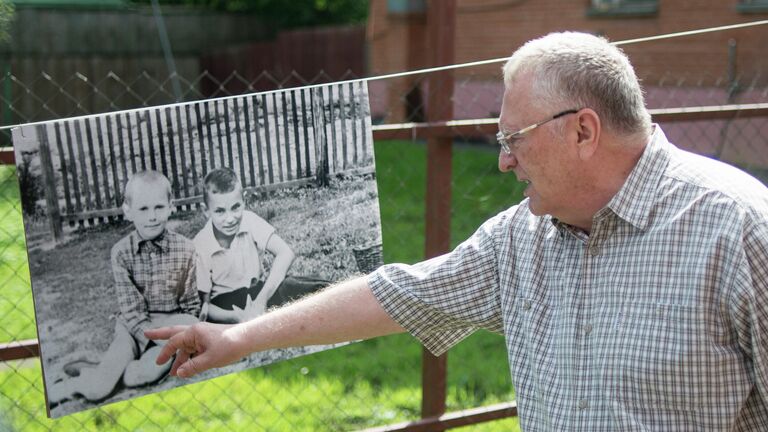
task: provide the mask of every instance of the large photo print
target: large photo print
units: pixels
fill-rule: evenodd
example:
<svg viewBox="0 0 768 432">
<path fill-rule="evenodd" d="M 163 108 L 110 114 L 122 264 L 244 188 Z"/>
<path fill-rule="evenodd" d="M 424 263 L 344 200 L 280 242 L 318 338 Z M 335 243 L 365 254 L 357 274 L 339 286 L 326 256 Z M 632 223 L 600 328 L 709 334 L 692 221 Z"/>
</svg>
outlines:
<svg viewBox="0 0 768 432">
<path fill-rule="evenodd" d="M 346 278 L 372 270 L 381 263 L 381 235 L 367 86 L 359 81 L 226 98 L 24 125 L 13 132 L 48 413 L 55 417 L 330 348 L 322 345 L 257 353 L 227 368 L 211 371 L 189 382 L 168 375 L 169 363 L 158 367 L 154 361 L 161 347 L 143 336 L 147 328 L 204 321 L 224 323 L 242 322 Z"/>
</svg>

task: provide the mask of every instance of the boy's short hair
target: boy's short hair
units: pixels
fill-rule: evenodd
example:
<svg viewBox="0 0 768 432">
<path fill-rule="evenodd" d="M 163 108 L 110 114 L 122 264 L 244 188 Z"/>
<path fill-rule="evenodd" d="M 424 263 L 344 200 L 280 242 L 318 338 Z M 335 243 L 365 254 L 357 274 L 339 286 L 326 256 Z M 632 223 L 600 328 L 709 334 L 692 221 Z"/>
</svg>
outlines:
<svg viewBox="0 0 768 432">
<path fill-rule="evenodd" d="M 130 206 L 134 187 L 135 184 L 140 181 L 147 185 L 151 185 L 164 188 L 167 194 L 169 204 L 172 197 L 172 190 L 170 182 L 166 176 L 159 172 L 154 170 L 143 170 L 132 174 L 126 183 L 124 189 L 123 198 L 124 205 Z"/>
<path fill-rule="evenodd" d="M 238 188 L 242 188 L 239 178 L 235 172 L 235 171 L 229 168 L 218 168 L 208 172 L 203 181 L 204 195 L 204 200 L 207 206 L 208 202 L 208 195 L 212 193 L 220 194 L 232 192 Z"/>
</svg>

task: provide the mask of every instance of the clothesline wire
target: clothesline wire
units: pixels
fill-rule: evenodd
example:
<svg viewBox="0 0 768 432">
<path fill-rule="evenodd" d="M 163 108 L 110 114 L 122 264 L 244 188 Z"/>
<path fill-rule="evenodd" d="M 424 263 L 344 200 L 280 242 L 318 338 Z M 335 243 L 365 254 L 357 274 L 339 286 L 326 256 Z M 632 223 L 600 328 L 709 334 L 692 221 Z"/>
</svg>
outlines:
<svg viewBox="0 0 768 432">
<path fill-rule="evenodd" d="M 627 40 L 612 42 L 613 45 L 619 46 L 633 44 L 693 35 L 750 27 L 768 24 L 768 20 L 762 20 L 753 22 L 707 28 L 681 32 L 671 33 Z M 457 64 L 455 64 L 403 72 L 376 76 L 362 79 L 368 81 L 393 78 L 417 74 L 421 74 L 453 69 L 497 63 L 505 62 L 509 57 L 491 59 Z"/>
<path fill-rule="evenodd" d="M 374 76 L 370 77 L 332 82 L 334 83 L 315 84 L 290 88 L 292 91 L 310 89 L 334 84 L 339 85 L 351 83 L 365 82 L 396 78 L 413 75 L 484 65 L 505 62 L 509 57 L 503 57 L 478 61 L 454 64 Z M 705 28 L 687 31 L 677 32 L 612 42 L 613 45 L 620 46 L 668 39 L 743 28 L 758 26 L 768 24 L 768 20 L 760 20 L 751 22 Z M 115 112 L 85 115 L 71 118 L 72 120 L 94 118 L 115 113 Z M 160 105 L 154 108 L 161 108 L 167 106 L 182 106 L 197 103 L 201 101 L 188 102 Z M 242 95 L 236 95 L 219 98 L 215 98 L 207 100 L 226 100 L 244 96 Z M 21 126 L 21 124 L 0 127 L 0 131 L 11 129 Z M 120 112 L 131 113 L 146 110 L 145 107 Z M 33 126 L 50 120 L 28 123 L 24 126 Z M 287 89 L 280 89 L 262 93 L 265 94 L 284 91 Z"/>
</svg>

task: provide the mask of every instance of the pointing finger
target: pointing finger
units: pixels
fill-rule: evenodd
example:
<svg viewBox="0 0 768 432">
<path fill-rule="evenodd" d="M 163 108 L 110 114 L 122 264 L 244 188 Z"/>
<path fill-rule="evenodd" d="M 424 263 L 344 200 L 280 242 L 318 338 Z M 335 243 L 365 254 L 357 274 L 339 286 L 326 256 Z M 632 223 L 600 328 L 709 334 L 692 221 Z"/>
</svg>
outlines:
<svg viewBox="0 0 768 432">
<path fill-rule="evenodd" d="M 190 326 L 179 325 L 175 326 L 161 327 L 153 329 L 148 329 L 144 332 L 146 337 L 153 340 L 166 340 L 188 328 Z"/>
<path fill-rule="evenodd" d="M 163 346 L 161 351 L 156 360 L 157 365 L 166 363 L 169 359 L 175 355 L 177 351 L 191 353 L 195 352 L 195 344 L 194 342 L 195 338 L 192 329 L 188 329 L 188 330 L 176 333 L 168 339 L 168 342 Z"/>
</svg>

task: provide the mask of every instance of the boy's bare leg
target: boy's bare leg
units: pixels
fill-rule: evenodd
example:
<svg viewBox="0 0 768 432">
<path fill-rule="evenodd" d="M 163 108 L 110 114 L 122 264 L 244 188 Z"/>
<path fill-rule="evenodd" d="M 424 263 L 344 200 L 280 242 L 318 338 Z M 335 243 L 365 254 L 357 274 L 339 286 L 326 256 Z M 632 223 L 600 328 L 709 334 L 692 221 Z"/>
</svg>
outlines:
<svg viewBox="0 0 768 432">
<path fill-rule="evenodd" d="M 148 384 L 158 380 L 168 373 L 171 365 L 164 365 L 158 366 L 154 364 L 154 358 L 161 352 L 162 346 L 153 346 L 144 352 L 141 358 L 130 362 L 127 366 L 123 378 L 123 383 L 128 387 L 135 387 Z"/>
<path fill-rule="evenodd" d="M 170 369 L 171 363 L 157 366 L 155 360 L 166 341 L 156 341 L 157 345 L 150 348 L 143 353 L 139 359 L 132 361 L 127 365 L 123 378 L 123 383 L 129 387 L 134 387 L 148 384 L 157 381 L 168 373 Z M 198 322 L 197 317 L 185 314 L 151 314 L 152 327 L 158 327 L 180 325 L 191 325 Z"/>
<path fill-rule="evenodd" d="M 80 375 L 48 386 L 48 403 L 57 403 L 71 398 L 78 393 L 90 401 L 102 400 L 112 392 L 129 364 L 135 357 L 135 344 L 131 336 L 122 324 L 118 323 L 115 327 L 115 337 L 97 366 L 82 369 Z"/>
</svg>

